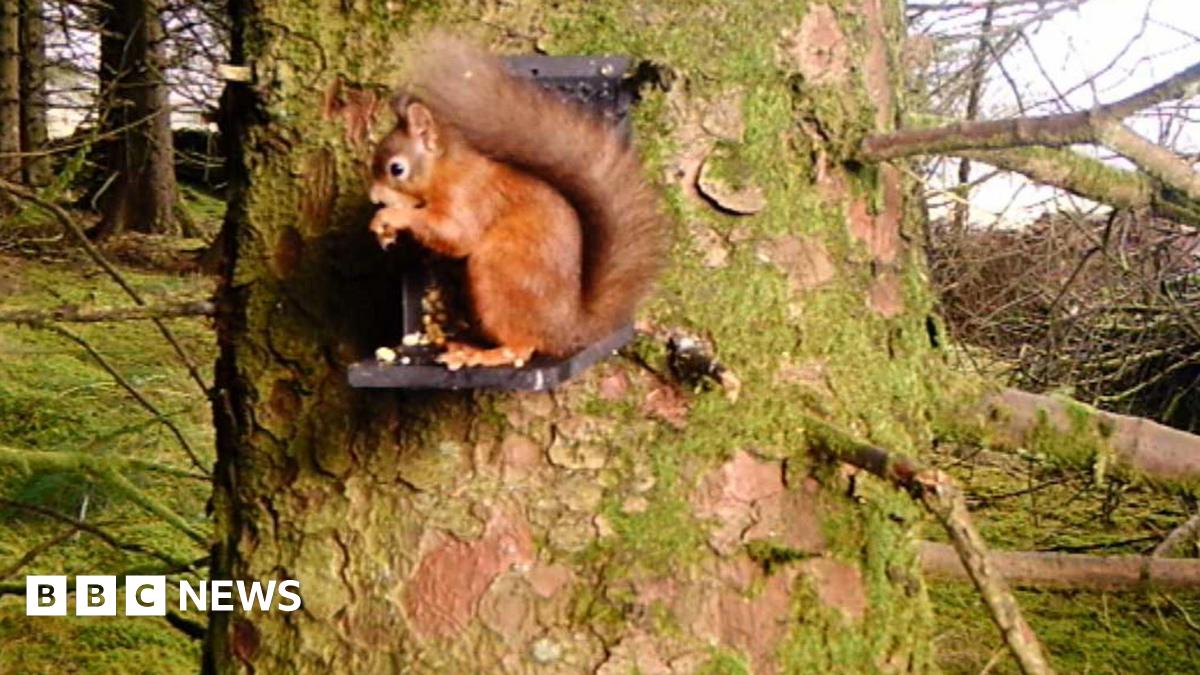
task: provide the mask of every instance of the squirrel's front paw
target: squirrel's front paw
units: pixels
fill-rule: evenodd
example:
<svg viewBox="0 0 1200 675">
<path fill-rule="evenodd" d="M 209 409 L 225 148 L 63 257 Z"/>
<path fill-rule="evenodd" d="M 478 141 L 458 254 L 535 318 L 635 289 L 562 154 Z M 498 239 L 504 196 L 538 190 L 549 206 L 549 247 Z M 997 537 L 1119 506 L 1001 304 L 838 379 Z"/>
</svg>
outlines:
<svg viewBox="0 0 1200 675">
<path fill-rule="evenodd" d="M 399 232 L 409 227 L 408 215 L 408 209 L 392 207 L 384 207 L 377 211 L 370 224 L 369 229 L 376 236 L 381 247 L 385 249 L 395 242 Z"/>
</svg>

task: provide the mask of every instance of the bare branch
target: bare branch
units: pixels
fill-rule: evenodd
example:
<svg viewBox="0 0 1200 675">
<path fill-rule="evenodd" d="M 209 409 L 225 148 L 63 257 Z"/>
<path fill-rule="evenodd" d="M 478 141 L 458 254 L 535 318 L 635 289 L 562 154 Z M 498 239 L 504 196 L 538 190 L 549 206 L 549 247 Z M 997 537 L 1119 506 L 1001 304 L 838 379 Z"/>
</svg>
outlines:
<svg viewBox="0 0 1200 675">
<path fill-rule="evenodd" d="M 23 568 L 46 551 L 60 544 L 70 538 L 76 532 L 75 528 L 66 528 L 53 537 L 41 542 L 28 550 L 12 564 L 5 569 L 0 570 L 0 580 L 4 580 L 14 576 Z"/>
<path fill-rule="evenodd" d="M 1132 161 L 1148 174 L 1168 185 L 1179 190 L 1195 201 L 1200 201 L 1200 176 L 1183 160 L 1171 151 L 1142 137 L 1121 124 L 1111 124 L 1101 130 L 1101 141 L 1106 145 Z"/>
<path fill-rule="evenodd" d="M 1084 111 L 1057 115 L 1024 117 L 976 122 L 961 122 L 929 129 L 907 129 L 889 133 L 868 136 L 863 142 L 862 153 L 866 160 L 879 161 L 923 154 L 951 154 L 971 150 L 999 149 L 1031 145 L 1041 145 L 1054 147 L 1093 142 L 1098 134 L 1091 112 Z"/>
<path fill-rule="evenodd" d="M 100 252 L 88 238 L 85 232 L 63 208 L 40 197 L 35 193 L 20 185 L 0 178 L 0 189 L 17 198 L 31 203 L 52 214 L 59 222 L 76 240 L 92 260 L 108 274 L 137 305 L 146 305 L 145 301 L 142 297 L 113 265 Z M 152 319 L 162 336 L 167 340 L 186 367 L 192 379 L 207 397 L 209 388 L 204 382 L 195 363 L 171 330 L 159 318 Z"/>
<path fill-rule="evenodd" d="M 1186 99 L 1200 94 L 1200 62 L 1165 80 L 1126 98 L 1103 107 L 1104 112 L 1107 116 L 1119 119 L 1123 119 L 1139 111 L 1169 100 Z"/>
<path fill-rule="evenodd" d="M 955 154 L 961 156 L 973 151 L 1006 149 L 1027 146 L 1063 147 L 1074 144 L 1095 143 L 1105 145 L 1127 157 L 1148 174 L 1186 195 L 1191 201 L 1200 200 L 1200 177 L 1181 159 L 1168 150 L 1145 140 L 1122 125 L 1122 120 L 1140 110 L 1173 98 L 1188 98 L 1200 91 L 1200 62 L 1165 80 L 1122 100 L 1088 110 L 1055 115 L 1014 118 L 979 122 L 961 122 L 930 129 L 909 129 L 866 137 L 862 146 L 862 155 L 869 160 L 880 161 L 921 154 Z"/>
<path fill-rule="evenodd" d="M 0 506 L 3 506 L 32 513 L 55 520 L 70 526 L 70 532 L 79 531 L 94 536 L 112 548 L 128 553 L 140 554 L 156 558 L 172 566 L 183 564 L 185 562 L 167 553 L 137 543 L 120 541 L 96 525 L 79 520 L 45 507 L 37 505 L 0 497 Z"/>
<path fill-rule="evenodd" d="M 198 570 L 210 566 L 210 557 L 206 555 L 189 562 L 165 566 L 156 565 L 152 566 L 142 565 L 119 571 L 112 576 L 116 577 L 117 588 L 124 588 L 128 577 L 141 575 L 158 576 L 167 576 L 181 574 L 196 574 Z M 26 591 L 26 582 L 22 580 L 17 582 L 8 581 L 0 582 L 0 597 L 12 595 L 24 595 Z M 68 588 L 68 595 L 74 592 L 75 588 Z"/>
<path fill-rule="evenodd" d="M 216 310 L 214 303 L 207 300 L 190 300 L 188 301 L 170 302 L 131 307 L 80 307 L 76 305 L 68 305 L 46 310 L 25 309 L 7 310 L 0 310 L 0 323 L 37 324 L 49 322 L 67 322 L 88 323 L 204 316 L 208 317 L 215 316 Z"/>
<path fill-rule="evenodd" d="M 32 323 L 37 327 L 54 332 L 74 342 L 81 347 L 140 405 L 158 421 L 168 428 L 178 441 L 191 463 L 205 475 L 209 474 L 208 468 L 201 462 L 193 448 L 175 422 L 164 414 L 137 389 L 99 352 L 80 336 L 58 325 L 41 323 Z"/>
</svg>

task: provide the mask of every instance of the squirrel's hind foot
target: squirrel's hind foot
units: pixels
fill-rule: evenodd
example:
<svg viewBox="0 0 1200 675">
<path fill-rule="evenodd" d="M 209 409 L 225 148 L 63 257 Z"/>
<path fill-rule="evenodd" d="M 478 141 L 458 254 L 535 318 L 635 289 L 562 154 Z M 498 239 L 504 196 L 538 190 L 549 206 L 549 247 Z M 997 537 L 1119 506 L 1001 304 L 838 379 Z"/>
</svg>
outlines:
<svg viewBox="0 0 1200 675">
<path fill-rule="evenodd" d="M 450 370 L 457 370 L 463 367 L 484 367 L 511 366 L 519 368 L 528 363 L 534 352 L 533 347 L 514 347 L 504 346 L 493 348 L 482 348 L 467 344 L 451 342 L 444 353 L 438 356 L 436 360 L 446 366 Z"/>
</svg>

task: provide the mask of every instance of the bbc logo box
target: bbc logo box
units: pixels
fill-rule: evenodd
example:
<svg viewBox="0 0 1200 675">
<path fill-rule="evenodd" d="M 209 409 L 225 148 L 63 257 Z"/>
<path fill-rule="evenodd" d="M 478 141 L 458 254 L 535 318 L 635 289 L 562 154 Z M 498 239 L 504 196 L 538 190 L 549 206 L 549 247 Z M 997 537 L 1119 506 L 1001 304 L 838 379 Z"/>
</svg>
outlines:
<svg viewBox="0 0 1200 675">
<path fill-rule="evenodd" d="M 78 616 L 116 616 L 118 612 L 117 576 L 81 575 L 75 578 L 74 614 Z M 131 576 L 124 577 L 126 593 L 123 613 L 128 616 L 165 616 L 167 609 L 167 580 L 165 576 Z M 63 616 L 69 613 L 68 577 L 64 576 L 27 576 L 26 584 L 27 616 Z"/>
<path fill-rule="evenodd" d="M 27 616 L 64 616 L 71 612 L 77 616 L 116 616 L 120 611 L 126 616 L 166 616 L 168 601 L 166 576 L 126 576 L 123 607 L 118 607 L 118 578 L 114 576 L 82 575 L 75 577 L 73 603 L 68 589 L 68 576 L 26 576 L 26 600 Z M 179 599 L 178 611 L 232 611 L 236 609 L 290 612 L 300 608 L 299 582 L 294 580 L 255 582 L 224 580 L 191 582 L 180 580 L 176 589 Z"/>
</svg>

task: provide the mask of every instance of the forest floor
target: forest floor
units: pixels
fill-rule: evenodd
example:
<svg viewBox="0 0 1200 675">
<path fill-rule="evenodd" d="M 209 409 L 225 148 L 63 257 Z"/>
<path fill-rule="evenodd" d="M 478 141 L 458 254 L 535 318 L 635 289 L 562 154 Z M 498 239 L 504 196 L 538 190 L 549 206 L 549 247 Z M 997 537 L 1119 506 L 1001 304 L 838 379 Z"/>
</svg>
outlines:
<svg viewBox="0 0 1200 675">
<path fill-rule="evenodd" d="M 89 617 L 25 617 L 24 576 L 28 574 L 156 574 L 171 566 L 162 560 L 195 561 L 207 552 L 180 532 L 115 494 L 108 484 L 82 471 L 19 470 L 0 466 L 0 673 L 195 673 L 199 665 L 199 643 L 159 618 L 119 616 L 100 620 Z M 170 430 L 131 398 L 81 346 L 62 335 L 30 327 L 0 324 L 0 447 L 135 458 L 198 474 Z M 151 322 L 68 324 L 66 329 L 88 343 L 174 424 L 206 465 L 212 462 L 214 442 L 209 401 Z M 131 300 L 78 249 L 60 242 L 54 231 L 36 227 L 17 237 L 0 237 L 0 309 L 47 308 L 76 304 L 83 306 L 130 306 Z M 104 248 L 126 278 L 145 298 L 200 299 L 212 296 L 214 279 L 178 269 L 179 250 L 133 235 Z M 208 531 L 205 509 L 210 489 L 208 480 L 141 471 L 125 475 L 140 489 L 158 499 L 196 529 Z M 166 323 L 209 382 L 216 351 L 210 320 L 176 318 Z M 52 509 L 84 521 L 124 546 L 118 549 L 93 534 L 14 505 L 14 501 Z"/>
<path fill-rule="evenodd" d="M 0 673 L 196 672 L 200 644 L 161 618 L 25 618 L 23 575 L 146 572 L 164 567 L 160 558 L 111 546 L 94 535 L 11 504 L 32 504 L 72 514 L 123 543 L 149 549 L 173 560 L 195 560 L 206 552 L 178 531 L 113 494 L 107 485 L 82 472 L 0 470 Z M 1167 494 L 1147 486 L 1103 479 L 1030 457 L 1019 457 L 969 448 L 941 448 L 925 459 L 951 471 L 971 495 L 973 513 L 991 545 L 1006 550 L 1056 550 L 1102 554 L 1145 553 L 1196 508 L 1194 498 Z M 0 447 L 124 456 L 194 472 L 176 438 L 155 417 L 137 405 L 79 345 L 53 332 L 22 326 L 0 325 Z M 1017 597 L 1060 673 L 1171 673 L 1200 671 L 1200 593 L 1021 591 Z M 212 460 L 213 437 L 209 402 L 152 323 L 140 322 L 69 325 L 174 422 L 205 463 Z M 0 240 L 0 308 L 50 308 L 67 304 L 123 306 L 129 299 L 80 252 L 47 236 Z M 935 643 L 940 667 L 947 673 L 1017 672 L 975 591 L 965 584 L 931 581 L 929 587 L 937 622 Z M 148 298 L 204 298 L 212 292 L 214 281 L 177 264 L 180 250 L 135 237 L 106 247 L 128 280 Z M 161 500 L 192 526 L 206 532 L 207 481 L 143 472 L 127 476 L 139 487 Z M 210 320 L 179 318 L 167 322 L 208 382 L 216 352 Z"/>
</svg>

